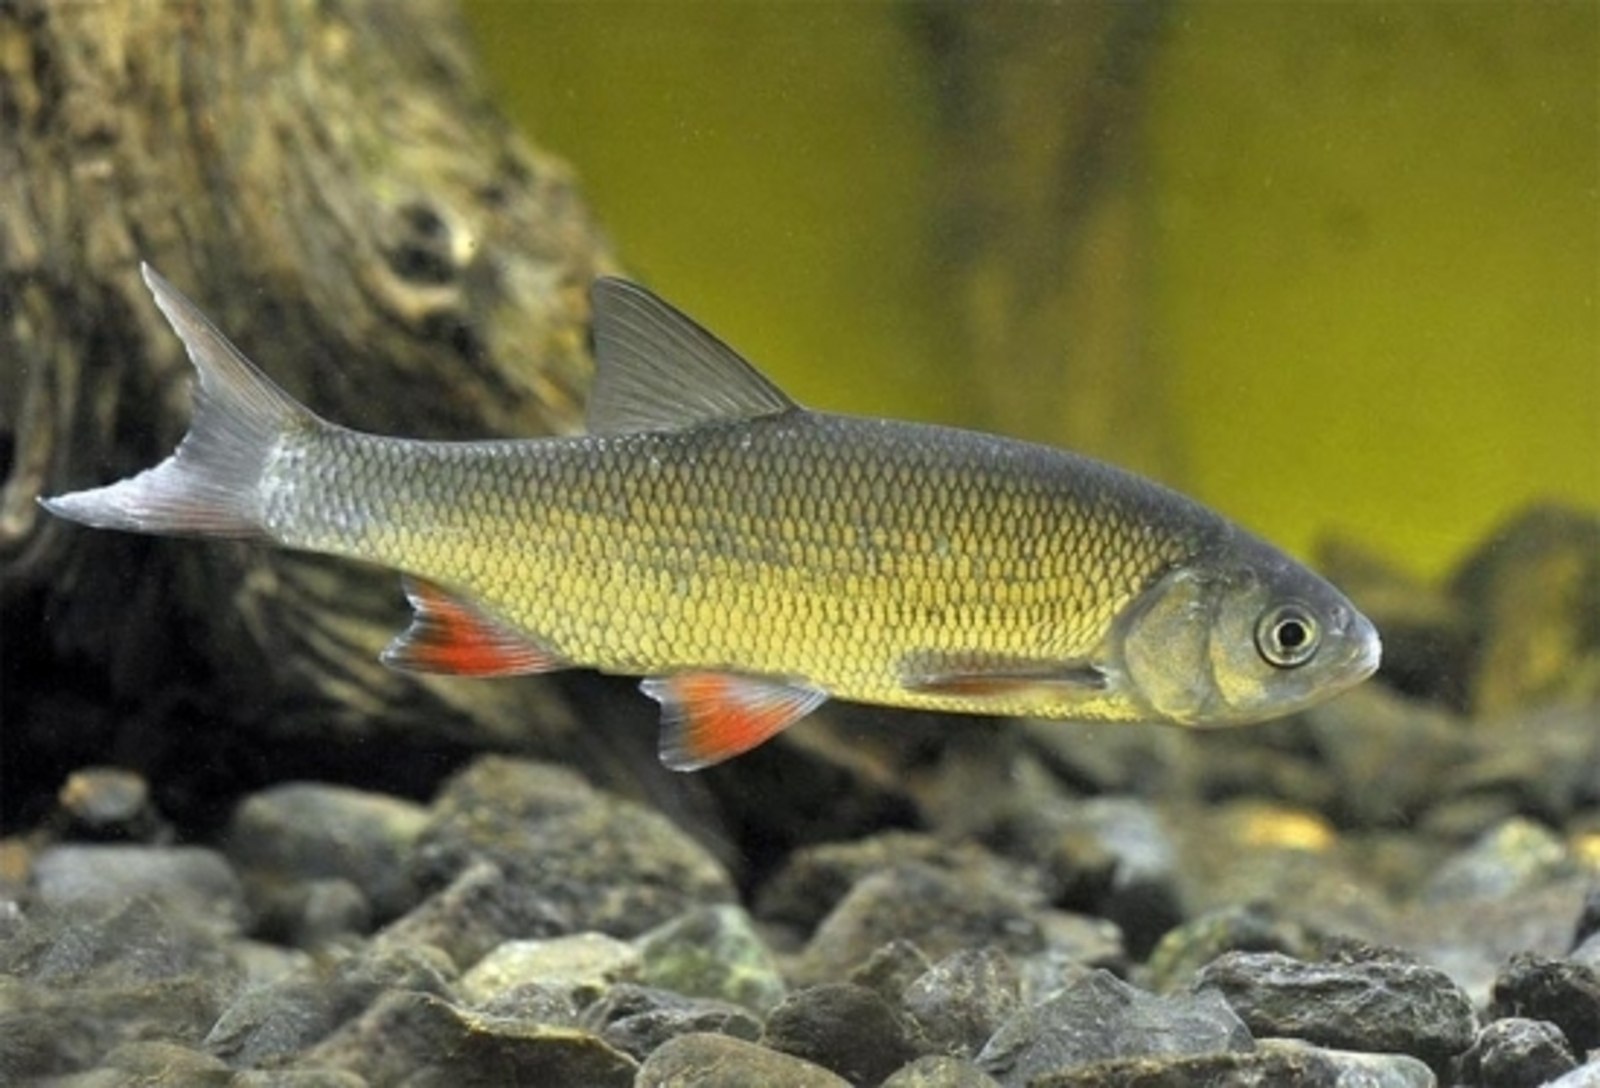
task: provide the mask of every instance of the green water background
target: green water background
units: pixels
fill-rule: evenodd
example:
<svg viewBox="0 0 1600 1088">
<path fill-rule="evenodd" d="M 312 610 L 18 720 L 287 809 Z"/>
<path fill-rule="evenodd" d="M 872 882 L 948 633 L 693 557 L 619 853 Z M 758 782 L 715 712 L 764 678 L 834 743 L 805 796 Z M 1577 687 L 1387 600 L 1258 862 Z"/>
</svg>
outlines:
<svg viewBox="0 0 1600 1088">
<path fill-rule="evenodd" d="M 1594 2 L 1177 3 L 1165 10 L 1138 135 L 1138 250 L 1148 349 L 1160 356 L 1166 387 L 1150 391 L 1149 412 L 1174 453 L 1153 472 L 1303 555 L 1328 531 L 1364 542 L 1421 575 L 1444 571 L 1501 519 L 1530 501 L 1556 499 L 1600 508 L 1600 12 Z M 499 98 L 535 141 L 569 159 L 629 268 L 746 352 L 797 398 L 818 407 L 1006 429 L 975 397 L 945 276 L 937 100 L 943 76 L 915 29 L 917 8 L 883 3 L 524 3 L 472 0 L 466 6 Z M 1087 452 L 1137 464 L 1113 439 L 1089 442 Z M 1041 141 L 1057 118 L 1043 101 L 1036 114 Z M 1085 448 L 1064 419 L 1053 441 Z M 1003 384 L 1015 376 L 993 365 L 978 380 Z"/>
</svg>

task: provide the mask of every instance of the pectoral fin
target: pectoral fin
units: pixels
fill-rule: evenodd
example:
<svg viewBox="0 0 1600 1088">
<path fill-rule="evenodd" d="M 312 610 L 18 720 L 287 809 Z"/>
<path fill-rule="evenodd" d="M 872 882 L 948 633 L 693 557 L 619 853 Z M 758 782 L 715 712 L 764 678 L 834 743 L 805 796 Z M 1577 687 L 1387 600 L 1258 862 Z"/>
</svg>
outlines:
<svg viewBox="0 0 1600 1088">
<path fill-rule="evenodd" d="M 661 703 L 663 712 L 660 757 L 666 767 L 680 771 L 694 771 L 721 762 L 758 746 L 819 706 L 828 696 L 821 689 L 771 679 L 712 672 L 693 672 L 646 679 L 640 684 L 643 692 Z"/>
<path fill-rule="evenodd" d="M 1105 671 L 1089 660 L 1044 661 L 1028 659 L 1000 659 L 937 653 L 915 655 L 902 665 L 902 683 L 909 692 L 974 697 L 1002 697 L 1014 694 L 1020 689 L 1055 688 L 1067 693 L 1081 692 L 1086 696 L 1102 693 L 1108 686 L 1108 677 Z"/>
<path fill-rule="evenodd" d="M 386 648 L 379 659 L 387 666 L 404 671 L 451 674 L 481 677 L 547 672 L 567 668 L 568 664 L 557 655 L 510 628 L 472 604 L 427 581 L 408 576 L 403 579 L 404 590 L 414 610 L 411 625 Z"/>
</svg>

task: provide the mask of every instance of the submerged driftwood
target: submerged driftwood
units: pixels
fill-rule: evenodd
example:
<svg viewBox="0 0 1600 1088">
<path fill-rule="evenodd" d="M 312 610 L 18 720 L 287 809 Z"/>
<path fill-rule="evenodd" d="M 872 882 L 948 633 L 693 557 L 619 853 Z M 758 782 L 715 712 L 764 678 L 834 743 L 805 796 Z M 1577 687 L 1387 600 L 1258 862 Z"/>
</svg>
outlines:
<svg viewBox="0 0 1600 1088">
<path fill-rule="evenodd" d="M 405 619 L 393 575 L 242 544 L 161 542 L 87 531 L 53 520 L 35 505 L 38 496 L 111 480 L 153 463 L 170 451 L 188 420 L 190 367 L 137 276 L 141 259 L 157 267 L 284 387 L 330 419 L 361 429 L 431 438 L 545 434 L 577 428 L 587 376 L 587 283 L 615 263 L 565 164 L 526 144 L 491 107 L 474 72 L 470 43 L 453 3 L 332 0 L 260 4 L 67 4 L 25 0 L 0 5 L 0 463 L 7 732 L 48 729 L 64 712 L 33 700 L 51 662 L 75 666 L 52 683 L 142 708 L 167 689 L 216 685 L 223 722 L 275 734 L 361 741 L 421 735 L 431 742 L 512 745 L 563 756 L 601 749 L 580 736 L 556 688 L 545 682 L 474 683 L 409 676 L 383 669 L 375 656 Z"/>
</svg>

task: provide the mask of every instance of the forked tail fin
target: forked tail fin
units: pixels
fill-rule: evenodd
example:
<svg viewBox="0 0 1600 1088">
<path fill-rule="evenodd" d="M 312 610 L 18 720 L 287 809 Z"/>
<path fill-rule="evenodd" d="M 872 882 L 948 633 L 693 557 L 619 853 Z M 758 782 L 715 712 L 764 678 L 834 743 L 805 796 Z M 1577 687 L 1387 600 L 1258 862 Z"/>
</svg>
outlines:
<svg viewBox="0 0 1600 1088">
<path fill-rule="evenodd" d="M 191 427 L 174 453 L 152 469 L 110 485 L 39 500 L 53 514 L 94 527 L 146 533 L 244 537 L 264 535 L 261 479 L 283 438 L 292 432 L 325 425 L 270 381 L 210 323 L 197 307 L 146 264 L 140 269 L 156 303 L 186 347 L 198 374 Z"/>
</svg>

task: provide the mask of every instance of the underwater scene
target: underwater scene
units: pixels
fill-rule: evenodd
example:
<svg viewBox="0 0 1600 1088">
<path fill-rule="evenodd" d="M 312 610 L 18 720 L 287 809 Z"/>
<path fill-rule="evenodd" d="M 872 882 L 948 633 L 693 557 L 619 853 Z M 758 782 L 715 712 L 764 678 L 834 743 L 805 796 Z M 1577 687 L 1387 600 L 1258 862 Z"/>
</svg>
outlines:
<svg viewBox="0 0 1600 1088">
<path fill-rule="evenodd" d="M 0 16 L 0 1085 L 535 1086 L 586 1088 L 1600 1087 L 1600 7 L 1590 0 L 1149 0 L 1042 2 L 283 0 L 253 4 L 11 1 Z"/>
</svg>

